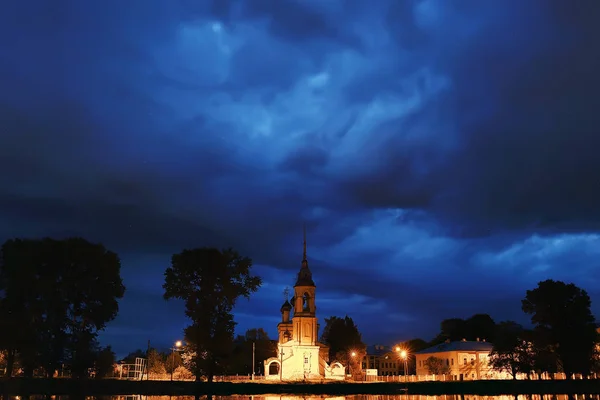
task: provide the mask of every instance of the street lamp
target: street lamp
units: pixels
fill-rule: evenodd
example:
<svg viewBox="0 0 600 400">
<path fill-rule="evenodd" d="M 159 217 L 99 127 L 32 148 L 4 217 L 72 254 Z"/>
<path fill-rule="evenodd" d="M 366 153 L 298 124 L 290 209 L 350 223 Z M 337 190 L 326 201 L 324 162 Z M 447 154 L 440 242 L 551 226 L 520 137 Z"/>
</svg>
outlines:
<svg viewBox="0 0 600 400">
<path fill-rule="evenodd" d="M 182 341 L 179 340 L 175 342 L 173 347 L 171 348 L 172 352 L 172 364 L 170 380 L 173 381 L 173 374 L 175 366 L 174 367 L 175 362 L 174 361 L 174 357 L 175 351 L 179 351 L 179 347 L 180 349 L 182 345 Z"/>
<path fill-rule="evenodd" d="M 407 357 L 408 355 L 406 351 L 404 350 L 403 349 L 400 353 L 400 356 L 403 360 L 404 365 L 404 369 L 405 381 L 407 381 Z"/>
<path fill-rule="evenodd" d="M 352 375 L 352 379 L 354 379 L 356 374 L 355 375 L 356 370 L 351 365 L 358 364 L 362 361 L 360 360 L 356 360 L 357 356 L 358 358 L 358 353 L 355 351 L 351 351 L 350 354 L 351 358 L 348 363 L 348 373 Z M 358 370 L 360 371 L 361 369 L 359 366 Z"/>
<path fill-rule="evenodd" d="M 403 362 L 403 368 L 405 379 L 406 382 L 407 380 L 407 370 L 408 370 L 407 366 L 408 352 L 405 350 L 401 349 L 401 347 L 396 345 L 395 350 L 399 356 L 402 360 Z"/>
</svg>

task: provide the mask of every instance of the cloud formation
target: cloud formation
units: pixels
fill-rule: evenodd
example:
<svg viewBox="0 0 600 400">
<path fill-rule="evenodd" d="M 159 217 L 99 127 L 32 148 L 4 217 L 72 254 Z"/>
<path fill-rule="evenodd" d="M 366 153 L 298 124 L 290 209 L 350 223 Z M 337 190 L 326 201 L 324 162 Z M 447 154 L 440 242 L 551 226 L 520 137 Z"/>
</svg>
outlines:
<svg viewBox="0 0 600 400">
<path fill-rule="evenodd" d="M 600 4 L 593 0 L 572 3 L 556 0 L 487 2 L 430 0 L 362 2 L 274 0 L 238 1 L 105 1 L 102 5 L 66 0 L 47 5 L 13 2 L 0 17 L 0 149 L 0 237 L 81 235 L 120 252 L 127 291 L 120 315 L 105 334 L 120 352 L 145 345 L 148 335 L 166 346 L 185 324 L 180 305 L 162 301 L 162 275 L 173 252 L 199 245 L 233 246 L 253 258 L 266 283 L 255 298 L 238 306 L 239 329 L 250 328 L 260 314 L 265 328 L 274 333 L 284 285 L 291 285 L 300 260 L 302 223 L 308 224 L 310 261 L 318 287 L 320 317 L 349 314 L 358 322 L 367 340 L 385 342 L 435 334 L 441 319 L 488 311 L 495 319 L 523 319 L 518 300 L 539 280 L 553 277 L 576 282 L 598 299 L 597 239 L 600 223 L 599 98 L 600 55 L 594 41 L 599 35 Z"/>
</svg>

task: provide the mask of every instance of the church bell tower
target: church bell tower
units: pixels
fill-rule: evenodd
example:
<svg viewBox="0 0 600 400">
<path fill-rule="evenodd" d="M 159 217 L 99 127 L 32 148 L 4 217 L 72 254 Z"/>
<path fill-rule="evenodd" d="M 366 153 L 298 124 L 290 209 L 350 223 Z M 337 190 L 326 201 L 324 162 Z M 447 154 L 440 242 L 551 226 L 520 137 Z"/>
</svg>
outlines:
<svg viewBox="0 0 600 400">
<path fill-rule="evenodd" d="M 311 272 L 308 265 L 306 246 L 306 230 L 304 227 L 303 256 L 301 267 L 298 273 L 297 280 L 294 286 L 294 297 L 292 300 L 294 311 L 292 320 L 293 326 L 293 340 L 301 345 L 316 346 L 318 341 L 318 327 L 316 315 L 316 306 L 315 302 L 316 286 L 313 280 Z"/>
</svg>

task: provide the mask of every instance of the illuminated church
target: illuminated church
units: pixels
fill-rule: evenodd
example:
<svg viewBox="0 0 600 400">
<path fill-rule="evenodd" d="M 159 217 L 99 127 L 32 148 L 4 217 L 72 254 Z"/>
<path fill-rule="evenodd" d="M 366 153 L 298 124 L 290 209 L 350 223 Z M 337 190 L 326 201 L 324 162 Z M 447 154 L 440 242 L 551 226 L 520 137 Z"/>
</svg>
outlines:
<svg viewBox="0 0 600 400">
<path fill-rule="evenodd" d="M 318 334 L 319 326 L 316 314 L 316 286 L 314 282 L 308 265 L 306 249 L 306 233 L 304 233 L 303 254 L 302 264 L 294 287 L 294 292 L 291 302 L 287 299 L 288 295 L 286 288 L 286 300 L 281 308 L 282 319 L 278 326 L 278 356 L 265 360 L 265 378 L 269 380 L 295 381 L 310 380 L 343 380 L 345 375 L 345 368 L 340 362 L 334 362 L 330 367 L 329 362 L 329 347 L 318 342 Z"/>
</svg>

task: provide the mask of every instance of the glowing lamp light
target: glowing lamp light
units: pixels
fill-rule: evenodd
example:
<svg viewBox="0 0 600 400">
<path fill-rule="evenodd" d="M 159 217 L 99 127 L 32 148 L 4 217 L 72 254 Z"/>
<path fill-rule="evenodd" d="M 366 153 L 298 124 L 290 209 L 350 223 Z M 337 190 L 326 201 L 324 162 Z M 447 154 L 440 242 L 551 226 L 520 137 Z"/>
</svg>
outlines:
<svg viewBox="0 0 600 400">
<path fill-rule="evenodd" d="M 356 355 L 356 352 L 352 352 L 351 355 L 353 357 L 357 356 Z"/>
<path fill-rule="evenodd" d="M 401 350 L 399 346 L 396 346 L 395 350 L 396 352 L 400 352 L 400 350 Z"/>
<path fill-rule="evenodd" d="M 181 347 L 182 345 L 182 341 L 176 341 L 175 344 L 176 347 Z"/>
<path fill-rule="evenodd" d="M 401 351 L 400 355 L 402 358 L 406 358 L 407 356 L 407 352 L 403 350 L 404 351 Z"/>
</svg>

